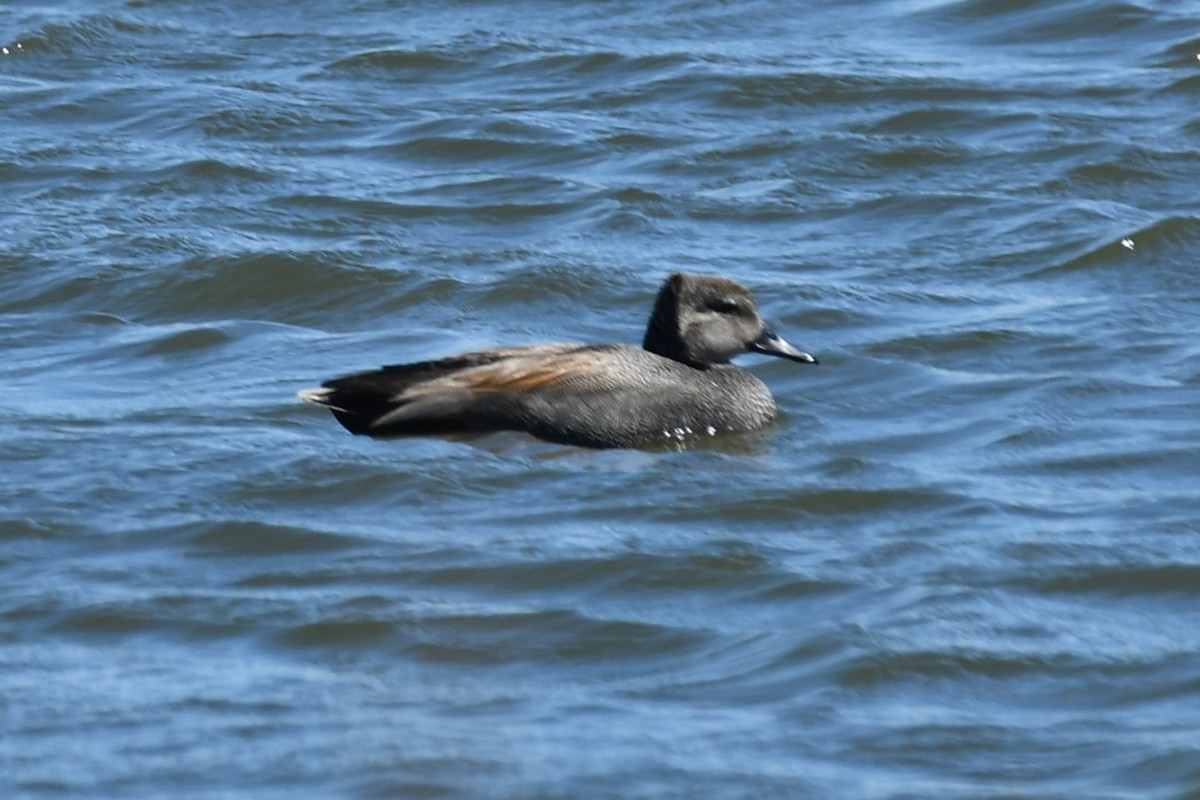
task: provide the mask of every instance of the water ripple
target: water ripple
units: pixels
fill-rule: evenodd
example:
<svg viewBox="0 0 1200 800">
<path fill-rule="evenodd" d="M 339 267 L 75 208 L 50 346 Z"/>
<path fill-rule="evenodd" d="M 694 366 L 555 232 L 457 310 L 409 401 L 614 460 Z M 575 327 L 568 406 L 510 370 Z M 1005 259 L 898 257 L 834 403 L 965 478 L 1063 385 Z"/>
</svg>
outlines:
<svg viewBox="0 0 1200 800">
<path fill-rule="evenodd" d="M 495 5 L 298 2 L 293 6 L 136 0 L 100 9 L 70 3 L 0 8 L 0 191 L 0 373 L 3 690 L 12 734 L 3 784 L 14 795 L 826 797 L 1187 797 L 1200 783 L 1193 752 L 1197 659 L 1196 388 L 1200 380 L 1193 246 L 1199 244 L 1195 98 L 1200 42 L 1184 5 L 1113 2 L 724 3 Z M 724 273 L 749 285 L 778 332 L 822 356 L 817 370 L 748 355 L 739 361 L 768 383 L 782 411 L 778 424 L 752 434 L 642 451 L 589 452 L 507 435 L 378 442 L 348 435 L 294 392 L 334 375 L 488 346 L 543 341 L 640 341 L 657 286 L 673 270 Z"/>
</svg>

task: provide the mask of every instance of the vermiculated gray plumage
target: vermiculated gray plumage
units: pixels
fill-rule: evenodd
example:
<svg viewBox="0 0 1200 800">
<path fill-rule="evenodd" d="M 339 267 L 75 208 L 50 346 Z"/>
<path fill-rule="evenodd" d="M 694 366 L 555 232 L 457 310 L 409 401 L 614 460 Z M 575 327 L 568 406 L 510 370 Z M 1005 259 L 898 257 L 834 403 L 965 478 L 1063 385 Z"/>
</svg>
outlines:
<svg viewBox="0 0 1200 800">
<path fill-rule="evenodd" d="M 777 409 L 768 388 L 754 375 L 729 363 L 731 356 L 750 350 L 813 364 L 817 359 L 792 347 L 768 330 L 758 315 L 752 295 L 741 285 L 720 277 L 676 274 L 670 277 L 659 292 L 641 349 L 628 344 L 547 344 L 472 352 L 438 360 L 391 366 L 327 381 L 320 387 L 299 392 L 301 399 L 330 408 L 340 423 L 352 433 L 374 436 L 435 435 L 506 430 L 524 431 L 551 442 L 592 447 L 632 447 L 671 437 L 727 431 L 749 431 L 773 421 Z"/>
</svg>

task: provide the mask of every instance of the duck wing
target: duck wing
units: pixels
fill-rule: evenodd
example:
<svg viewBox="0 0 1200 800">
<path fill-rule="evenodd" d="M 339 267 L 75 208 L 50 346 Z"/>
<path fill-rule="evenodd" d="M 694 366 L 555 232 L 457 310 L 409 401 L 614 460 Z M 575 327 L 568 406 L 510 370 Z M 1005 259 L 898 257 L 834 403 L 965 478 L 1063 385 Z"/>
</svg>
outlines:
<svg viewBox="0 0 1200 800">
<path fill-rule="evenodd" d="M 316 388 L 299 392 L 303 400 L 330 408 L 339 422 L 353 433 L 376 436 L 421 435 L 528 428 L 521 418 L 522 396 L 561 391 L 569 387 L 584 392 L 603 390 L 616 346 L 549 344 L 515 348 L 502 348 L 473 352 L 438 360 L 386 366 L 381 369 L 333 379 Z"/>
</svg>

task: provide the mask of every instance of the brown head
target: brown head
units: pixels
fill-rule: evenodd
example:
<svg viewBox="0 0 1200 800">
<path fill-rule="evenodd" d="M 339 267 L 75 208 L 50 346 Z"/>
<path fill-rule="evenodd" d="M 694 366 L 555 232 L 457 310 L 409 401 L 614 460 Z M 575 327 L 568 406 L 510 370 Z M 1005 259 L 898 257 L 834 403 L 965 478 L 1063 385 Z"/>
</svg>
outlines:
<svg viewBox="0 0 1200 800">
<path fill-rule="evenodd" d="M 703 369 L 711 365 L 726 363 L 737 354 L 754 351 L 811 364 L 819 363 L 815 357 L 793 347 L 772 332 L 759 317 L 753 295 L 743 286 L 726 278 L 675 273 L 670 276 L 659 291 L 643 343 L 643 348 L 653 353 Z"/>
</svg>

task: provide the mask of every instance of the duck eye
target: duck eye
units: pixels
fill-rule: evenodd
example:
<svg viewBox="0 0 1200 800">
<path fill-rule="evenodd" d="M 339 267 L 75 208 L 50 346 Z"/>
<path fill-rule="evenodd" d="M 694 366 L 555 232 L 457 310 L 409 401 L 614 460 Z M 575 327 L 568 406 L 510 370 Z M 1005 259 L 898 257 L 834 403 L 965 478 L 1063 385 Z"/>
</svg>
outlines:
<svg viewBox="0 0 1200 800">
<path fill-rule="evenodd" d="M 721 298 L 713 301 L 708 304 L 710 309 L 715 312 L 723 314 L 732 314 L 739 311 L 738 303 L 734 300 L 727 298 Z"/>
</svg>

